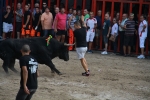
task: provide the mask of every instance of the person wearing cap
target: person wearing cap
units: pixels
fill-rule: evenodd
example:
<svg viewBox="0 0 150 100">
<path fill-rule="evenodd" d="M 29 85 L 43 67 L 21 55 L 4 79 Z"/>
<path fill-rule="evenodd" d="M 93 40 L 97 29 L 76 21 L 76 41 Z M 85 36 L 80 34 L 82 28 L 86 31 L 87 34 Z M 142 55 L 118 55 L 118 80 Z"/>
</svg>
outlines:
<svg viewBox="0 0 150 100">
<path fill-rule="evenodd" d="M 19 61 L 21 70 L 21 75 L 20 88 L 16 97 L 16 100 L 30 100 L 35 92 L 36 92 L 37 86 L 38 88 L 38 84 L 37 77 L 39 76 L 38 67 L 38 63 L 36 59 L 30 55 L 30 49 L 29 45 L 23 45 L 22 49 L 21 50 L 22 56 Z"/>
<path fill-rule="evenodd" d="M 126 49 L 127 48 L 128 48 L 127 52 L 128 50 L 128 56 L 132 55 L 131 54 L 131 46 L 135 45 L 134 44 L 134 34 L 137 33 L 137 32 L 135 28 L 135 21 L 133 20 L 134 16 L 134 15 L 135 14 L 131 13 L 128 20 L 125 22 L 125 27 L 124 25 L 125 30 L 124 41 L 124 47 L 123 45 L 124 53 L 125 58 L 127 56 Z"/>
<path fill-rule="evenodd" d="M 140 55 L 136 58 L 140 59 L 144 59 L 145 58 L 144 54 L 144 50 L 145 46 L 144 46 L 146 38 L 147 38 L 148 28 L 148 24 L 143 15 L 141 15 L 140 20 L 141 21 L 138 29 L 139 37 L 139 43 L 141 50 L 141 55 Z"/>
</svg>

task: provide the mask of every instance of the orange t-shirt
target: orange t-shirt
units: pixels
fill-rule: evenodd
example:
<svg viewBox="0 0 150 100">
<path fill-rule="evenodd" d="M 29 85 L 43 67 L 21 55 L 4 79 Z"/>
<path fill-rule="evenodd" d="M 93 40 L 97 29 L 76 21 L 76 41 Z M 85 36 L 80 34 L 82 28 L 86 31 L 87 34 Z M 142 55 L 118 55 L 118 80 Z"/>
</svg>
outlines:
<svg viewBox="0 0 150 100">
<path fill-rule="evenodd" d="M 41 21 L 45 21 L 43 23 L 44 28 L 47 29 L 52 29 L 52 25 L 53 19 L 52 13 L 48 12 L 50 13 L 48 14 L 44 12 L 41 17 Z"/>
</svg>

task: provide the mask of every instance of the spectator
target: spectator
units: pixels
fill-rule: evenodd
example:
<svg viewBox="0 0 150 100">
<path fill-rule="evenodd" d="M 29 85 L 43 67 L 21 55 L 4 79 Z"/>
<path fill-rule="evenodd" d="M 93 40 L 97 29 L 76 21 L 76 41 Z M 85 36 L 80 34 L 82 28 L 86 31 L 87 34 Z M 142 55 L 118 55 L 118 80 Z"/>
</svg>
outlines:
<svg viewBox="0 0 150 100">
<path fill-rule="evenodd" d="M 74 22 L 78 21 L 77 20 L 77 18 L 76 13 L 77 13 L 75 9 L 73 10 L 73 14 L 70 16 L 68 24 L 70 29 L 73 31 L 74 31 Z"/>
<path fill-rule="evenodd" d="M 23 39 L 26 35 L 26 38 L 28 38 L 30 34 L 30 27 L 31 29 L 30 23 L 31 13 L 30 15 L 29 6 L 27 5 L 25 5 L 24 19 L 23 27 L 25 31 L 23 33 L 22 31 L 22 35 Z"/>
<path fill-rule="evenodd" d="M 42 36 L 47 37 L 48 35 L 52 35 L 53 36 L 52 32 L 52 28 L 53 18 L 52 14 L 47 6 L 45 9 L 45 12 L 43 13 L 41 17 L 41 21 L 43 32 L 44 35 Z"/>
<path fill-rule="evenodd" d="M 109 14 L 106 13 L 105 16 L 105 20 L 104 21 L 102 35 L 103 33 L 103 38 L 105 46 L 105 50 L 104 48 L 105 52 L 104 50 L 101 54 L 105 54 L 104 55 L 108 54 L 107 51 L 108 43 L 108 39 L 111 29 L 111 24 Z"/>
<path fill-rule="evenodd" d="M 56 16 L 59 12 L 59 8 L 57 6 L 55 9 L 55 15 L 53 23 L 53 31 L 54 37 L 56 35 L 54 31 L 55 27 Z"/>
<path fill-rule="evenodd" d="M 84 9 L 84 20 L 88 19 L 90 17 L 88 13 L 88 10 L 86 9 Z"/>
<path fill-rule="evenodd" d="M 18 3 L 17 6 L 17 10 L 15 11 L 16 17 L 16 25 L 17 39 L 21 38 L 20 37 L 20 35 L 22 26 L 22 22 L 23 12 L 21 8 L 21 3 Z"/>
<path fill-rule="evenodd" d="M 32 12 L 33 18 L 36 12 L 36 8 L 37 8 L 41 7 L 39 5 L 39 3 L 35 3 L 33 10 L 33 14 Z"/>
<path fill-rule="evenodd" d="M 116 15 L 116 18 L 118 24 L 120 18 L 120 14 L 119 11 Z"/>
<path fill-rule="evenodd" d="M 75 29 L 74 33 L 75 37 L 76 45 L 76 51 L 78 55 L 78 57 L 80 60 L 83 67 L 85 71 L 86 72 L 81 74 L 84 76 L 89 76 L 90 75 L 90 71 L 89 71 L 87 63 L 85 57 L 84 57 L 87 50 L 86 35 L 86 26 L 84 22 L 84 17 L 82 17 L 82 21 L 83 27 L 81 25 L 79 21 L 76 21 L 74 25 Z"/>
<path fill-rule="evenodd" d="M 78 10 L 77 13 L 77 21 L 80 21 L 81 19 L 81 10 Z"/>
<path fill-rule="evenodd" d="M 69 12 L 67 16 L 67 29 L 69 29 L 69 25 L 68 24 L 69 20 L 72 15 L 73 9 L 71 8 L 70 7 Z"/>
<path fill-rule="evenodd" d="M 37 6 L 36 11 L 36 12 L 34 16 L 33 23 L 33 28 L 34 28 L 36 32 L 34 33 L 37 33 L 32 35 L 34 36 L 40 36 L 41 26 L 41 15 L 40 10 Z"/>
<path fill-rule="evenodd" d="M 113 44 L 114 53 L 115 55 L 117 51 L 117 47 L 118 35 L 118 28 L 117 19 L 115 17 L 113 20 L 113 25 L 111 31 L 111 37 L 115 38 L 114 39 Z"/>
<path fill-rule="evenodd" d="M 29 8 L 30 13 L 31 11 L 31 5 L 32 4 L 28 3 L 27 4 Z"/>
<path fill-rule="evenodd" d="M 59 42 L 60 41 L 60 39 L 63 44 L 65 40 L 66 30 L 66 26 L 67 22 L 66 24 L 67 20 L 67 15 L 65 13 L 65 8 L 61 8 L 61 12 L 56 15 L 55 24 L 55 28 L 56 38 Z"/>
<path fill-rule="evenodd" d="M 125 22 L 125 27 L 124 25 L 125 30 L 124 43 L 124 54 L 125 58 L 127 55 L 126 51 L 126 47 L 128 47 L 128 54 L 130 57 L 131 53 L 131 46 L 133 46 L 134 42 L 134 34 L 136 30 L 135 29 L 135 21 L 133 20 L 134 16 L 134 15 L 135 14 L 131 13 L 128 20 Z"/>
<path fill-rule="evenodd" d="M 127 20 L 127 14 L 123 14 L 122 17 L 122 21 L 119 21 L 119 27 L 120 41 L 120 54 L 123 55 L 124 54 L 123 51 L 124 38 L 125 32 L 124 27 L 125 23 Z"/>
<path fill-rule="evenodd" d="M 77 18 L 76 13 L 77 13 L 75 9 L 74 8 L 72 16 L 70 16 L 70 18 L 68 22 L 69 28 L 69 44 L 73 44 L 74 40 L 74 35 L 73 31 L 75 30 L 74 26 L 74 22 L 78 21 L 77 20 Z M 73 46 L 71 46 L 70 45 L 69 50 L 73 50 Z"/>
<path fill-rule="evenodd" d="M 6 12 L 3 13 L 3 33 L 2 37 L 5 38 L 6 38 L 6 33 L 8 37 L 12 37 L 11 36 L 11 32 L 12 34 L 13 28 L 12 22 L 13 12 L 11 11 L 11 7 L 9 6 L 6 7 Z M 8 36 L 8 35 L 9 35 L 10 36 Z"/>
<path fill-rule="evenodd" d="M 140 55 L 136 58 L 143 59 L 145 58 L 144 53 L 144 45 L 147 35 L 148 31 L 147 33 L 148 29 L 148 24 L 145 19 L 143 15 L 140 17 L 140 20 L 141 22 L 138 29 L 139 35 L 140 45 L 141 51 L 141 55 Z"/>
<path fill-rule="evenodd" d="M 43 4 L 42 13 L 44 13 L 47 6 L 47 4 L 44 0 Z"/>
<path fill-rule="evenodd" d="M 94 13 L 92 12 L 90 12 L 90 18 L 86 19 L 87 30 L 87 34 L 86 38 L 88 43 L 89 43 L 88 49 L 88 53 L 93 53 L 92 50 L 92 46 L 95 35 L 95 30 L 97 26 L 97 21 L 95 17 L 94 19 Z"/>
<path fill-rule="evenodd" d="M 102 14 L 101 10 L 98 10 L 97 15 L 95 18 L 96 18 L 97 22 L 96 35 L 95 33 L 96 39 L 96 49 L 100 48 L 99 47 L 99 40 L 101 27 L 102 19 L 101 14 Z"/>
<path fill-rule="evenodd" d="M 30 100 L 35 92 L 36 92 L 36 90 L 38 86 L 37 77 L 39 76 L 38 69 L 38 64 L 36 60 L 37 59 L 35 59 L 31 56 L 30 55 L 30 49 L 29 45 L 24 45 L 21 50 L 22 56 L 19 61 L 20 61 L 21 75 L 20 88 L 16 97 L 16 100 Z"/>
</svg>

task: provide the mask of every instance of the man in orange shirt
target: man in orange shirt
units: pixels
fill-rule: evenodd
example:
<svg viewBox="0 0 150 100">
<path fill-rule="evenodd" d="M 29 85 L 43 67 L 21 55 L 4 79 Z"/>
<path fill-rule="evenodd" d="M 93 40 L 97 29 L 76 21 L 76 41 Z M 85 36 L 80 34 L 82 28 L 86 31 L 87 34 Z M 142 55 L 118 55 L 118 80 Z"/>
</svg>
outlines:
<svg viewBox="0 0 150 100">
<path fill-rule="evenodd" d="M 53 37 L 52 30 L 53 16 L 48 7 L 47 8 L 46 6 L 45 11 L 42 15 L 41 17 L 41 21 L 43 32 L 43 37 L 47 37 L 48 35 L 52 35 Z"/>
</svg>

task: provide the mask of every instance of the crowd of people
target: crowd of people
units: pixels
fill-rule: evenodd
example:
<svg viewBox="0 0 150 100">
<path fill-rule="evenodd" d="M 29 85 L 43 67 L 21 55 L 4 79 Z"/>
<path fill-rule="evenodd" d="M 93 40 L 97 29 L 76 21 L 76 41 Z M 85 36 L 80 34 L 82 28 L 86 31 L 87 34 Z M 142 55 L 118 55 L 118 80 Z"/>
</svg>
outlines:
<svg viewBox="0 0 150 100">
<path fill-rule="evenodd" d="M 75 32 L 74 23 L 77 21 L 81 22 L 82 17 L 84 17 L 84 21 L 86 25 L 87 32 L 86 36 L 86 40 L 88 44 L 88 48 L 87 52 L 89 53 L 93 53 L 92 48 L 94 38 L 95 40 L 95 48 L 98 49 L 100 44 L 99 43 L 99 38 L 101 33 L 102 33 L 104 45 L 104 51 L 100 54 L 108 54 L 107 51 L 108 45 L 108 41 L 112 41 L 113 45 L 113 53 L 115 54 L 117 53 L 118 41 L 118 35 L 120 35 L 120 54 L 125 56 L 130 56 L 131 54 L 131 47 L 135 45 L 134 41 L 135 35 L 139 35 L 139 39 L 140 41 L 139 46 L 141 49 L 141 55 L 137 57 L 141 59 L 145 58 L 144 53 L 144 44 L 147 36 L 148 30 L 148 24 L 146 20 L 144 15 L 141 15 L 140 19 L 140 23 L 137 30 L 137 23 L 133 20 L 134 16 L 133 12 L 128 16 L 125 12 L 122 16 L 122 20 L 118 20 L 120 19 L 120 14 L 116 13 L 112 19 L 110 16 L 110 12 L 105 13 L 105 19 L 103 24 L 102 21 L 102 11 L 98 10 L 96 15 L 95 17 L 93 12 L 89 12 L 86 8 L 85 10 L 84 8 L 83 15 L 81 10 L 78 10 L 70 8 L 67 15 L 65 12 L 65 8 L 63 7 L 59 8 L 55 6 L 54 11 L 50 11 L 46 3 L 47 2 L 43 2 L 43 7 L 41 10 L 39 7 L 39 3 L 35 3 L 35 5 L 33 9 L 33 11 L 31 11 L 30 6 L 30 4 L 25 5 L 25 7 L 26 8 L 22 8 L 21 3 L 17 3 L 17 9 L 16 11 L 12 11 L 10 6 L 6 6 L 6 12 L 4 12 L 3 17 L 3 33 L 2 37 L 4 38 L 11 37 L 13 29 L 12 18 L 12 16 L 16 15 L 16 31 L 17 39 L 22 38 L 34 37 L 39 36 L 46 37 L 50 35 L 55 38 L 59 41 L 61 42 L 65 42 L 67 36 L 74 38 L 74 30 Z M 24 13 L 23 14 L 23 9 L 24 9 Z M 31 22 L 32 20 L 32 24 L 31 26 Z M 75 49 L 70 49 L 73 50 Z"/>
</svg>

